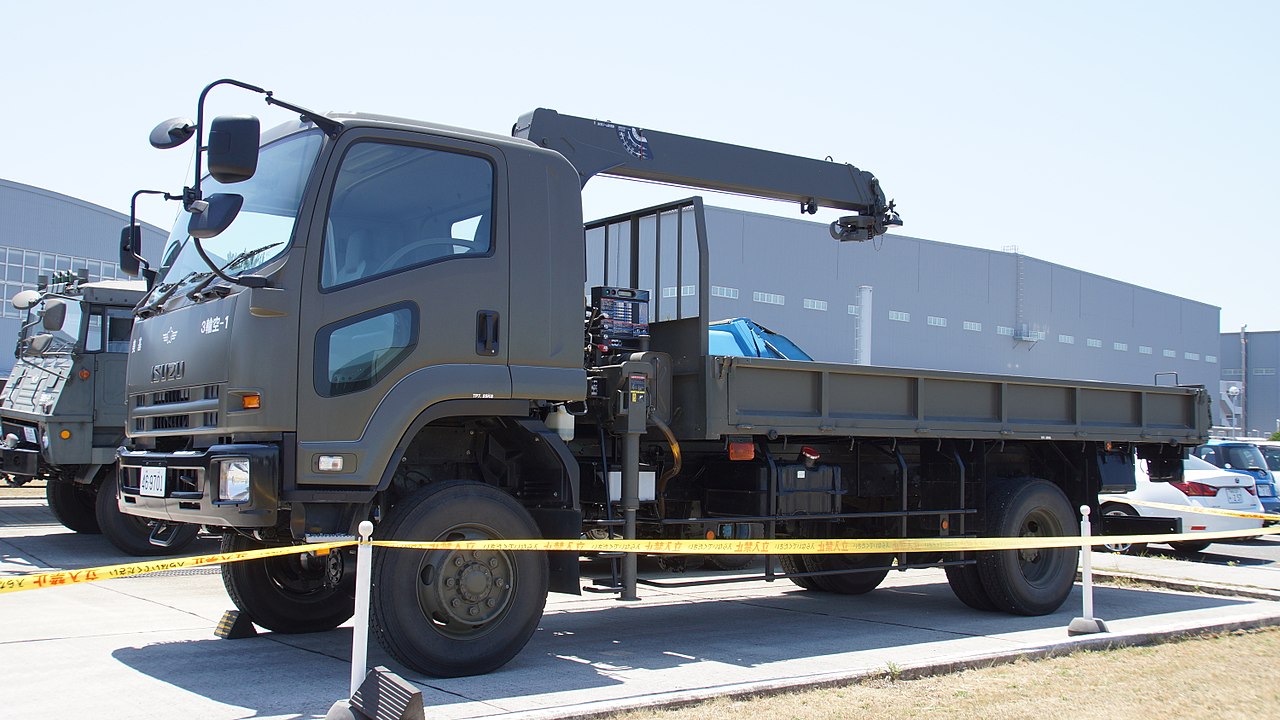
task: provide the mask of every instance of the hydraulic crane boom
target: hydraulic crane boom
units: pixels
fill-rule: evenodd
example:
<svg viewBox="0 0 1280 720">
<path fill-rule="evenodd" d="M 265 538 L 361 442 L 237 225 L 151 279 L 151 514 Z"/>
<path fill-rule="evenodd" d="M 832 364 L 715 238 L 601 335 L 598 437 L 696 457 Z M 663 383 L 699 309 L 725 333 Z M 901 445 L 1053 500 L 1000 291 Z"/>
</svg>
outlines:
<svg viewBox="0 0 1280 720">
<path fill-rule="evenodd" d="M 851 165 L 813 159 L 560 114 L 554 110 L 540 108 L 519 118 L 512 134 L 561 153 L 577 170 L 583 185 L 597 174 L 644 180 L 799 203 L 803 211 L 813 213 L 818 206 L 857 212 L 832 223 L 831 233 L 838 240 L 869 240 L 902 223 L 891 202 L 887 202 L 875 176 Z"/>
</svg>

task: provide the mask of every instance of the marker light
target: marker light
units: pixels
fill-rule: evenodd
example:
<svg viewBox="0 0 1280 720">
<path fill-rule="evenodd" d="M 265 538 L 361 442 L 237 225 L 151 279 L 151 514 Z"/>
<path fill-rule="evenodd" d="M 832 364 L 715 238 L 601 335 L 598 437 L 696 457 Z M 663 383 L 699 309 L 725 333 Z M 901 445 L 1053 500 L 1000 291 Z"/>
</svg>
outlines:
<svg viewBox="0 0 1280 720">
<path fill-rule="evenodd" d="M 261 398 L 260 394 L 254 393 L 246 394 L 241 397 L 242 409 L 261 409 Z"/>
<path fill-rule="evenodd" d="M 343 457 L 340 455 L 319 455 L 317 462 L 317 469 L 322 472 L 339 472 L 343 471 L 344 465 Z"/>
<path fill-rule="evenodd" d="M 88 380 L 90 376 L 90 371 L 87 369 L 81 369 L 78 374 L 78 375 L 81 380 Z"/>
<path fill-rule="evenodd" d="M 66 440 L 71 438 L 71 432 L 65 429 L 60 431 L 59 435 L 61 439 Z"/>
</svg>

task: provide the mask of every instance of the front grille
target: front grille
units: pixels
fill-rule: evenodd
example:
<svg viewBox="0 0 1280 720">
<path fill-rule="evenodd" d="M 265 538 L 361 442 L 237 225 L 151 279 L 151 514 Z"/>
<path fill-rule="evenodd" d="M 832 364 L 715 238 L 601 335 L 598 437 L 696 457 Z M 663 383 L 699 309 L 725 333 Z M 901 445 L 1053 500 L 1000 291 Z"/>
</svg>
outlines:
<svg viewBox="0 0 1280 720">
<path fill-rule="evenodd" d="M 217 384 L 204 385 L 135 394 L 131 399 L 132 429 L 133 433 L 166 432 L 176 430 L 199 430 L 217 428 L 220 416 L 221 387 Z"/>
</svg>

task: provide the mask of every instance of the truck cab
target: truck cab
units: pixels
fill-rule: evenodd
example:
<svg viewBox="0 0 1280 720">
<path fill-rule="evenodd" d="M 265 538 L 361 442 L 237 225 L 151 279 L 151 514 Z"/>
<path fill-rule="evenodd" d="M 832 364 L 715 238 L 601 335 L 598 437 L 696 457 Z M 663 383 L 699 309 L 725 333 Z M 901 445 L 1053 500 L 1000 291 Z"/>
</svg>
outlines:
<svg viewBox="0 0 1280 720">
<path fill-rule="evenodd" d="M 195 536 L 195 528 L 178 529 L 165 536 L 169 546 L 151 545 L 152 524 L 120 514 L 115 503 L 115 452 L 124 438 L 125 409 L 124 384 L 134 306 L 146 290 L 141 281 L 108 280 L 89 282 L 84 272 L 40 280 L 36 290 L 23 291 L 13 298 L 15 307 L 27 313 L 17 341 L 14 370 L 0 395 L 0 426 L 4 442 L 0 450 L 0 469 L 22 483 L 38 478 L 44 479 L 50 508 L 63 525 L 78 532 L 103 532 L 117 547 L 132 554 L 149 555 L 178 550 Z"/>
</svg>

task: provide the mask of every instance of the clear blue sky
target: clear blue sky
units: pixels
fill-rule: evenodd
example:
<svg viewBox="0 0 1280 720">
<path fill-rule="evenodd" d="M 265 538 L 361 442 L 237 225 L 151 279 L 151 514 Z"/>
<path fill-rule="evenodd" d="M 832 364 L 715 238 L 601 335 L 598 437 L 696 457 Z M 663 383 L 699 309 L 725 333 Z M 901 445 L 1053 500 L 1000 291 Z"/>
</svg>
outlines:
<svg viewBox="0 0 1280 720">
<path fill-rule="evenodd" d="M 1276 138 L 1280 3 L 1268 2 L 706 2 L 542 2 L 284 3 L 227 0 L 211 3 L 101 2 L 11 3 L 0 14 L 0 67 L 4 67 L 0 127 L 0 176 L 125 211 L 135 188 L 179 189 L 188 179 L 190 148 L 158 152 L 145 142 L 152 125 L 169 116 L 194 114 L 197 93 L 211 79 L 232 77 L 270 88 L 281 98 L 319 110 L 357 110 L 424 119 L 504 133 L 521 113 L 536 107 L 814 157 L 829 156 L 875 173 L 903 213 L 906 235 L 997 250 L 1013 244 L 1028 255 L 1220 306 L 1223 329 L 1280 330 L 1277 233 L 1272 215 L 1279 193 L 1280 143 Z M 689 192 L 593 181 L 584 199 L 589 218 Z M 218 89 L 208 112 L 254 112 L 269 126 L 288 117 L 247 94 Z M 142 218 L 168 227 L 175 207 L 144 198 Z M 717 203 L 793 216 L 795 207 L 729 200 Z"/>
</svg>

